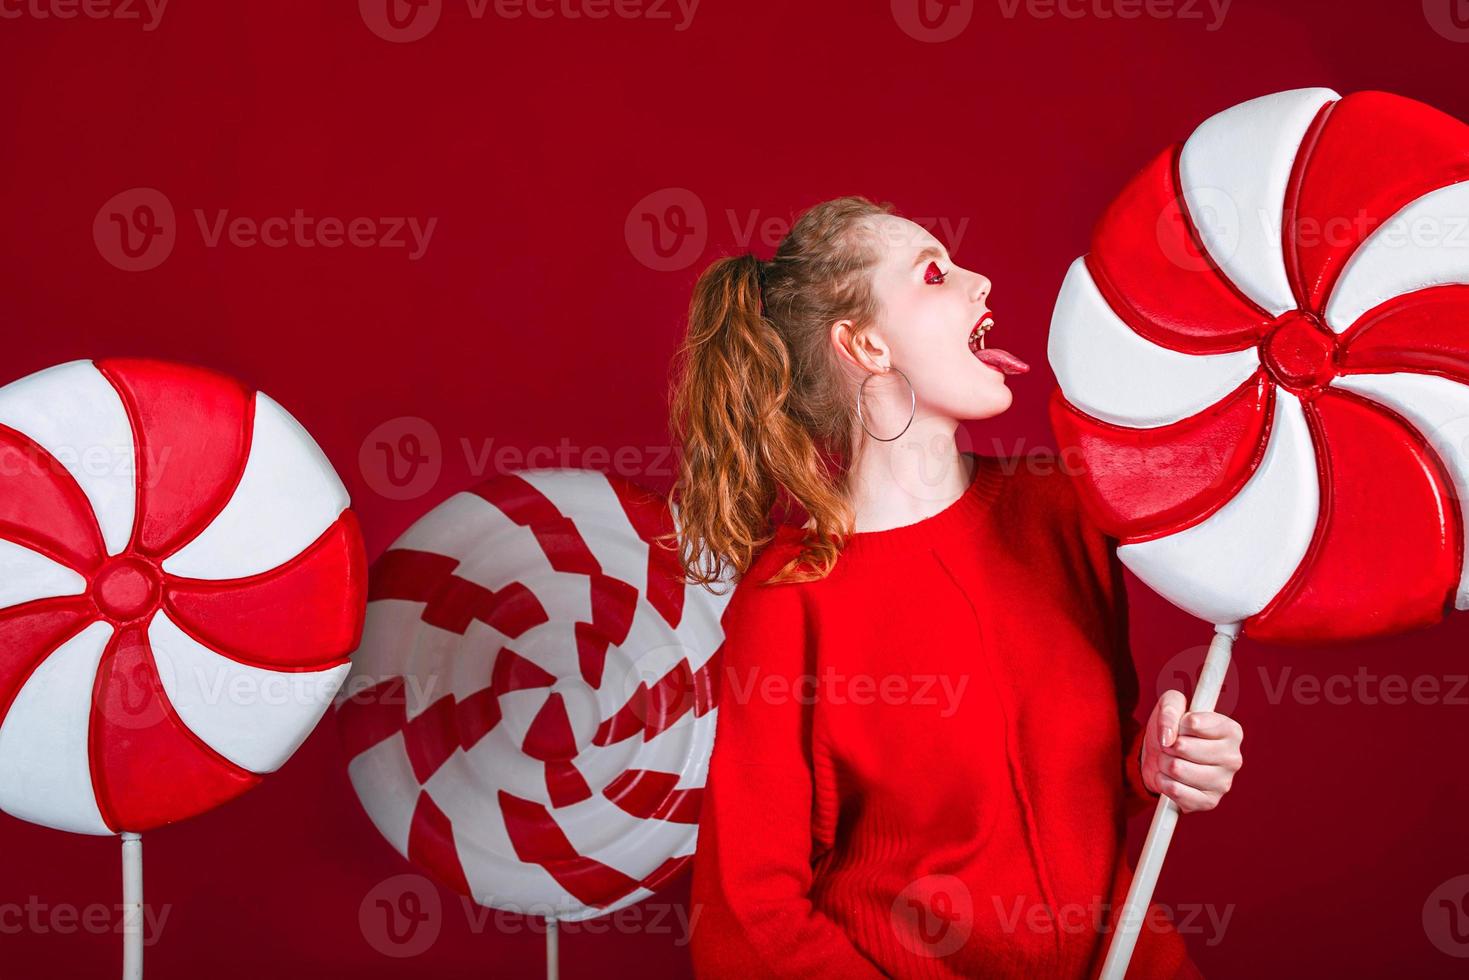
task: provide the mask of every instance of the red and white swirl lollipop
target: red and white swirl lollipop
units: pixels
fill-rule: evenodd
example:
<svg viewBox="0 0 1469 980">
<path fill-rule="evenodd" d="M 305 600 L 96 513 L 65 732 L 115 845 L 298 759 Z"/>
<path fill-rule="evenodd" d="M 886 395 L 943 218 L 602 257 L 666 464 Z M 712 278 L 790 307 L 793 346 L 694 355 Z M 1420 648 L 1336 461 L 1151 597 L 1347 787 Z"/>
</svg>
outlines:
<svg viewBox="0 0 1469 980">
<path fill-rule="evenodd" d="M 1469 504 L 1469 126 L 1420 103 L 1378 91 L 1342 97 L 1327 89 L 1302 89 L 1259 98 L 1220 112 L 1152 161 L 1122 192 L 1095 229 L 1090 254 L 1071 265 L 1054 312 L 1048 352 L 1060 386 L 1052 403 L 1052 421 L 1064 451 L 1079 453 L 1078 487 L 1096 522 L 1119 539 L 1118 558 L 1165 598 L 1217 626 L 1191 708 L 1211 710 L 1237 633 L 1279 642 L 1320 643 L 1383 635 L 1437 622 L 1452 608 L 1469 608 L 1464 536 Z M 1121 980 L 1178 813 L 1166 798 L 1155 815 L 1103 976 Z"/>
<path fill-rule="evenodd" d="M 337 709 L 352 782 L 370 818 L 398 851 L 480 904 L 567 922 L 602 915 L 646 897 L 685 866 L 695 850 L 698 811 L 714 735 L 714 656 L 724 636 L 719 619 L 728 598 L 683 582 L 675 553 L 649 543 L 674 525 L 667 501 L 616 477 L 579 470 L 545 470 L 500 476 L 445 501 L 411 527 L 373 566 L 365 636 Z"/>
<path fill-rule="evenodd" d="M 156 360 L 66 362 L 0 388 L 0 807 L 18 818 L 85 835 L 145 831 L 200 813 L 240 795 L 281 765 L 310 733 L 346 676 L 348 657 L 359 637 L 366 582 L 362 544 L 345 490 L 311 436 L 275 401 L 217 373 Z"/>
<path fill-rule="evenodd" d="M 1469 491 L 1469 126 L 1420 103 L 1378 91 L 1341 97 L 1323 88 L 1260 97 L 1216 115 L 1137 174 L 1097 225 L 1090 254 L 1072 264 L 1051 323 L 1050 358 L 1060 386 L 1051 413 L 1059 440 L 1081 456 L 1080 489 L 1100 524 L 1122 541 L 1117 554 L 1139 577 L 1180 607 L 1215 624 L 1239 624 L 1254 639 L 1315 644 L 1380 635 L 1437 622 L 1449 608 L 1469 608 L 1469 576 L 1462 545 Z"/>
</svg>

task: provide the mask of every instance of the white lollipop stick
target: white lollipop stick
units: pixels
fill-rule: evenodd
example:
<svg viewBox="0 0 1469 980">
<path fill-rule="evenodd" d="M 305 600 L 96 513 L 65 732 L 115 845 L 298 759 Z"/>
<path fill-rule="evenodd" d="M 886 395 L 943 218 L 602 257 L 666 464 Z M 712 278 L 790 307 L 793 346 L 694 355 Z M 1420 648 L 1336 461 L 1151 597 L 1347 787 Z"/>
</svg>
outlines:
<svg viewBox="0 0 1469 980">
<path fill-rule="evenodd" d="M 123 960 L 123 980 L 143 980 L 143 889 L 142 848 L 140 834 L 125 832 L 121 835 L 122 844 L 123 902 L 122 925 L 124 955 Z"/>
<path fill-rule="evenodd" d="M 1100 975 L 1100 980 L 1123 980 L 1175 829 L 1180 811 L 1171 799 L 1165 796 L 1158 803 Z M 1233 643 L 1239 633 L 1239 624 L 1217 625 L 1189 705 L 1189 711 L 1213 711 L 1230 661 Z"/>
<path fill-rule="evenodd" d="M 549 980 L 558 980 L 559 974 L 559 963 L 558 940 L 557 920 L 548 918 L 546 933 L 546 975 Z"/>
</svg>

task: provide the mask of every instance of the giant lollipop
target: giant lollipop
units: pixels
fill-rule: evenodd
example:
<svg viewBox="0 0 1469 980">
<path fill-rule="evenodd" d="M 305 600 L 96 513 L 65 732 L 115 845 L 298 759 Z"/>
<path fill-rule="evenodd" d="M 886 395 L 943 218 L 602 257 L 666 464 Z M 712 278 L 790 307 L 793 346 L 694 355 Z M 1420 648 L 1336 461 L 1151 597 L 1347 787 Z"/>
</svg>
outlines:
<svg viewBox="0 0 1469 980">
<path fill-rule="evenodd" d="M 360 537 L 345 491 L 325 457 L 303 428 L 270 398 L 211 371 L 157 361 L 66 362 L 0 388 L 0 808 L 24 820 L 80 834 L 123 834 L 126 906 L 125 976 L 142 975 L 136 916 L 141 910 L 140 833 L 203 812 L 242 794 L 284 763 L 311 731 L 346 676 L 348 656 L 359 636 L 367 577 Z"/>
<path fill-rule="evenodd" d="M 1119 559 L 1162 596 L 1218 627 L 1190 709 L 1212 709 L 1236 634 L 1292 644 L 1350 641 L 1436 623 L 1449 609 L 1469 607 L 1469 571 L 1462 560 L 1469 462 L 1469 127 L 1425 105 L 1386 93 L 1304 89 L 1257 98 L 1217 114 L 1142 170 L 1101 218 L 1088 255 L 1071 265 L 1051 322 L 1049 357 L 1059 383 L 1050 414 L 1061 446 L 1081 456 L 1078 488 L 1095 522 L 1119 540 Z M 1159 804 L 1103 975 L 1121 978 L 1178 813 L 1166 798 Z"/>
<path fill-rule="evenodd" d="M 652 894 L 687 864 L 695 849 L 698 813 L 714 731 L 714 656 L 724 636 L 719 620 L 728 597 L 685 583 L 675 553 L 652 541 L 674 526 L 666 501 L 619 478 L 589 471 L 547 470 L 500 476 L 447 500 L 413 525 L 373 566 L 365 636 L 337 710 L 352 782 L 370 818 L 394 847 L 447 885 L 485 905 L 544 917 L 548 922 L 548 955 L 555 964 L 554 924 L 607 914 Z"/>
</svg>

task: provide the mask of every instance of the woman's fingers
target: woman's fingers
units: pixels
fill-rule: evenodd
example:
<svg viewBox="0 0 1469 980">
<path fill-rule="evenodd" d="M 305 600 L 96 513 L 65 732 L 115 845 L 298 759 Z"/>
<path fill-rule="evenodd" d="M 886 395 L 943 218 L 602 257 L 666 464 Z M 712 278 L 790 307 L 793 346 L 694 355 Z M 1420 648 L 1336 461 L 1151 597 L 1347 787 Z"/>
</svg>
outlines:
<svg viewBox="0 0 1469 980">
<path fill-rule="evenodd" d="M 1211 711 L 1190 711 L 1182 717 L 1179 727 L 1180 734 L 1210 739 L 1231 739 L 1237 742 L 1242 741 L 1243 731 L 1238 722 L 1224 714 Z"/>
<path fill-rule="evenodd" d="M 1181 722 L 1186 710 L 1186 701 L 1181 691 L 1167 690 L 1160 698 L 1154 710 L 1154 716 L 1157 725 L 1154 735 L 1159 745 L 1166 747 L 1172 744 L 1179 733 Z"/>
<path fill-rule="evenodd" d="M 1230 741 L 1219 739 L 1209 739 L 1196 736 L 1181 735 L 1174 744 L 1163 750 L 1165 756 L 1173 756 L 1196 763 L 1207 765 L 1228 766 L 1237 771 L 1242 766 L 1242 755 L 1238 747 Z"/>
<path fill-rule="evenodd" d="M 1221 795 L 1231 788 L 1233 774 L 1228 769 L 1218 766 L 1200 764 L 1176 757 L 1166 755 L 1159 760 L 1159 770 L 1161 774 L 1177 783 L 1199 791 Z"/>
<path fill-rule="evenodd" d="M 1157 789 L 1176 803 L 1182 813 L 1213 809 L 1230 789 L 1234 773 L 1242 766 L 1241 746 L 1243 735 L 1241 726 L 1228 716 L 1212 711 L 1185 712 L 1182 693 L 1171 691 L 1164 694 L 1154 711 L 1156 726 L 1153 765 L 1145 765 L 1145 769 L 1153 769 Z"/>
<path fill-rule="evenodd" d="M 1163 793 L 1175 802 L 1181 811 L 1187 813 L 1213 809 L 1218 804 L 1220 797 L 1217 793 L 1203 791 L 1179 782 L 1160 771 L 1158 779 Z"/>
</svg>

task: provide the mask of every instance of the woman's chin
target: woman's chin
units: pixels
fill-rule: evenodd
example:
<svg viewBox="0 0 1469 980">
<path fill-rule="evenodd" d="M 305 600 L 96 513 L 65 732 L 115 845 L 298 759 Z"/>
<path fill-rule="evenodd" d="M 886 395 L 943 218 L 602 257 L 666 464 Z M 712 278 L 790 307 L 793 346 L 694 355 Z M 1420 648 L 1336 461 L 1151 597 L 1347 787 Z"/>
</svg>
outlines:
<svg viewBox="0 0 1469 980">
<path fill-rule="evenodd" d="M 970 412 L 966 417 L 972 420 L 981 420 L 997 416 L 1008 410 L 1013 402 L 1014 395 L 1001 376 L 998 380 L 991 382 L 986 388 L 983 399 L 971 405 Z"/>
</svg>

